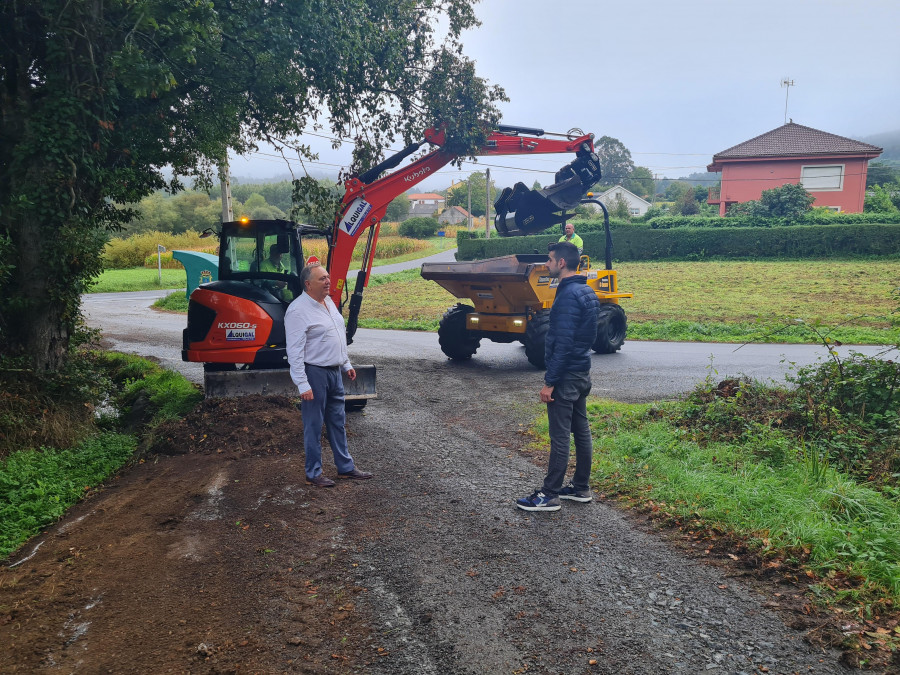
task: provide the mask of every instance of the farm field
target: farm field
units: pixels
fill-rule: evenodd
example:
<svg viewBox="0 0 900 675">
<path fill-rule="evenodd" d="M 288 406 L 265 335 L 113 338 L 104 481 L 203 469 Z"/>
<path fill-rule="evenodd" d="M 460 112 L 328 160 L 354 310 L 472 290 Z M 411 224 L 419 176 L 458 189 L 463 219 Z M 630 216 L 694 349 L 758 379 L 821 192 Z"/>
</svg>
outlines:
<svg viewBox="0 0 900 675">
<path fill-rule="evenodd" d="M 846 343 L 893 344 L 900 336 L 890 317 L 900 302 L 896 290 L 900 284 L 900 260 L 863 260 L 859 261 L 747 262 L 640 262 L 617 264 L 620 290 L 634 292 L 634 298 L 621 301 L 629 319 L 629 339 L 723 341 L 818 342 L 807 326 L 822 326 L 816 330 L 832 331 L 831 337 Z M 361 326 L 377 328 L 436 330 L 441 314 L 457 300 L 435 283 L 421 279 L 417 269 L 373 279 L 362 307 Z"/>
</svg>

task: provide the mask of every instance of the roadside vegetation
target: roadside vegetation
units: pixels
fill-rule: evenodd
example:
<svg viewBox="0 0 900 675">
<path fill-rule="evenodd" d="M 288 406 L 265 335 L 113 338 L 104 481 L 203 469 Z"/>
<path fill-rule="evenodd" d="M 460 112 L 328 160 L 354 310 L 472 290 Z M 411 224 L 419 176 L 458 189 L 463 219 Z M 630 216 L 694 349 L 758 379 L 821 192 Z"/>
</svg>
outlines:
<svg viewBox="0 0 900 675">
<path fill-rule="evenodd" d="M 53 375 L 37 376 L 20 364 L 7 360 L 0 362 L 0 525 L 0 558 L 7 557 L 32 536 L 62 516 L 66 510 L 130 462 L 141 461 L 141 442 L 161 422 L 182 417 L 202 399 L 202 393 L 180 375 L 138 357 L 104 351 L 78 350 L 69 360 L 66 369 Z"/>
<path fill-rule="evenodd" d="M 695 552 L 749 566 L 764 578 L 782 578 L 809 586 L 808 601 L 837 613 L 844 628 L 831 642 L 858 655 L 854 659 L 860 666 L 890 657 L 900 647 L 900 363 L 854 353 L 843 359 L 830 349 L 830 358 L 818 365 L 794 368 L 783 386 L 764 385 L 743 377 L 721 377 L 711 363 L 707 380 L 681 401 L 634 405 L 593 398 L 588 407 L 595 447 L 592 479 L 598 491 L 680 532 Z M 534 425 L 538 448 L 549 447 L 545 413 Z"/>
</svg>

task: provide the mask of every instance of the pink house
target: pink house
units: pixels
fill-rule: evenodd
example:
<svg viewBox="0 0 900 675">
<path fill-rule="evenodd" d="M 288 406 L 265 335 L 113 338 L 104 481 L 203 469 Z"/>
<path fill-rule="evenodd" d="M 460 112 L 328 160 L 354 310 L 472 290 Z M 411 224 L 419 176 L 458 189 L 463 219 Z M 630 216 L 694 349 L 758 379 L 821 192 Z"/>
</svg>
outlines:
<svg viewBox="0 0 900 675">
<path fill-rule="evenodd" d="M 719 204 L 719 215 L 725 215 L 728 205 L 760 199 L 762 191 L 790 183 L 801 183 L 815 198 L 814 206 L 850 213 L 863 211 L 868 162 L 882 154 L 882 148 L 791 122 L 782 126 L 716 154 L 706 170 L 721 173 L 721 187 L 710 189 L 708 204 Z"/>
</svg>

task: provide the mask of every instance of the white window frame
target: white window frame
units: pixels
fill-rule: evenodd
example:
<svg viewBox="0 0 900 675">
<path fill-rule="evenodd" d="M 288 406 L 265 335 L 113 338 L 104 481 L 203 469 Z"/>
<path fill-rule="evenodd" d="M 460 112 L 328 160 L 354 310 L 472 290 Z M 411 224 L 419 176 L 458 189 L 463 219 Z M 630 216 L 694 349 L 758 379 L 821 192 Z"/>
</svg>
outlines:
<svg viewBox="0 0 900 675">
<path fill-rule="evenodd" d="M 821 164 L 816 164 L 812 165 L 802 165 L 800 183 L 808 192 L 828 192 L 833 191 L 838 192 L 843 190 L 844 179 L 846 168 L 846 164 L 831 164 L 827 165 Z M 815 169 L 819 170 L 826 169 L 839 170 L 838 187 L 820 187 L 813 185 L 811 186 L 807 184 L 811 181 L 833 178 L 833 176 L 811 176 L 805 179 L 808 182 L 804 182 L 804 174 L 807 169 Z"/>
<path fill-rule="evenodd" d="M 839 206 L 825 206 L 823 207 L 827 209 L 834 212 L 839 213 L 841 212 L 841 207 Z"/>
<path fill-rule="evenodd" d="M 641 215 L 640 212 L 640 208 L 636 207 L 630 207 L 630 214 L 633 216 L 637 216 Z"/>
</svg>

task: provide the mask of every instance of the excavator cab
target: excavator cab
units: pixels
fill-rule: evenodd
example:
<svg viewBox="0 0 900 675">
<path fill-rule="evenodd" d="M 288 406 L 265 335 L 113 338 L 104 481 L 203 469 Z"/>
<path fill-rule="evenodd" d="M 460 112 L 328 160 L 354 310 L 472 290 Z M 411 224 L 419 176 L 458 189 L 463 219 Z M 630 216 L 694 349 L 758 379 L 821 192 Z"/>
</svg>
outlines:
<svg viewBox="0 0 900 675">
<path fill-rule="evenodd" d="M 256 220 L 244 219 L 223 224 L 220 239 L 220 250 L 219 279 L 243 281 L 266 291 L 284 304 L 288 304 L 300 293 L 299 276 L 303 266 L 302 242 L 296 224 L 281 220 Z"/>
</svg>

